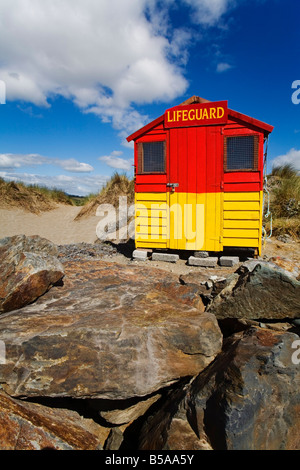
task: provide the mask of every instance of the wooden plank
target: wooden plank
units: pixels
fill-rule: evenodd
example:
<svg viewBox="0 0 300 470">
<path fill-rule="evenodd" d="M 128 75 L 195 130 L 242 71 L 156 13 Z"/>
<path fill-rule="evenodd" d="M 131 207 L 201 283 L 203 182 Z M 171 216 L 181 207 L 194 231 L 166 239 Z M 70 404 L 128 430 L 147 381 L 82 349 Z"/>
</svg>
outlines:
<svg viewBox="0 0 300 470">
<path fill-rule="evenodd" d="M 242 228 L 249 229 L 259 229 L 259 225 L 260 225 L 258 218 L 257 220 L 234 220 L 226 219 L 228 220 L 224 220 L 224 224 L 223 225 L 224 229 Z"/>
<path fill-rule="evenodd" d="M 137 175 L 136 176 L 136 183 L 137 185 L 142 184 L 166 184 L 167 180 L 167 178 L 166 174 L 139 174 Z M 164 191 L 163 191 L 161 192 L 166 192 Z"/>
<path fill-rule="evenodd" d="M 150 244 L 151 243 L 165 243 L 167 242 L 166 237 L 158 235 L 155 235 L 151 236 L 147 234 L 136 234 L 136 242 L 142 242 Z"/>
<path fill-rule="evenodd" d="M 228 192 L 224 193 L 224 202 L 227 201 L 260 201 L 260 192 L 256 191 L 257 192 L 239 192 L 233 193 Z"/>
<path fill-rule="evenodd" d="M 138 201 L 136 204 L 136 210 L 141 210 L 148 209 L 158 211 L 165 211 L 168 209 L 167 205 L 165 201 L 145 201 L 147 200 L 140 202 Z"/>
<path fill-rule="evenodd" d="M 154 202 L 160 201 L 166 203 L 167 201 L 167 197 L 166 193 L 154 193 L 150 194 L 144 193 L 140 193 L 136 194 L 136 203 L 147 201 L 156 201 Z"/>
<path fill-rule="evenodd" d="M 259 229 L 244 229 L 239 228 L 235 229 L 224 229 L 223 234 L 223 238 L 258 238 L 259 236 Z"/>
<path fill-rule="evenodd" d="M 142 241 L 136 240 L 136 242 L 135 244 L 137 248 L 151 248 L 155 249 L 162 248 L 167 248 L 167 241 L 157 241 L 155 240 L 147 242 L 148 241 Z"/>
<path fill-rule="evenodd" d="M 136 229 L 136 233 L 140 235 L 150 235 L 150 239 L 151 238 L 153 234 L 154 236 L 159 235 L 163 237 L 166 237 L 167 235 L 167 227 L 161 226 L 156 226 L 151 225 L 147 226 L 137 226 Z"/>
<path fill-rule="evenodd" d="M 247 211 L 260 210 L 260 205 L 259 201 L 224 201 L 224 211 Z"/>
<path fill-rule="evenodd" d="M 145 226 L 149 225 L 156 226 L 167 226 L 167 217 L 151 217 L 153 218 L 147 217 L 139 217 L 138 216 L 137 221 L 140 226 Z"/>
<path fill-rule="evenodd" d="M 136 219 L 144 218 L 144 217 L 148 219 L 148 220 L 157 219 L 167 219 L 168 216 L 167 211 L 158 211 L 160 210 L 154 211 L 156 210 L 151 211 L 150 209 L 136 209 L 135 215 Z"/>
<path fill-rule="evenodd" d="M 224 191 L 225 193 L 230 192 L 258 192 L 262 190 L 262 182 L 241 182 L 243 183 L 237 182 L 227 183 L 225 182 L 223 186 L 224 186 Z"/>
<path fill-rule="evenodd" d="M 232 219 L 241 220 L 241 219 L 248 220 L 260 220 L 260 211 L 245 211 L 241 210 L 239 211 L 235 210 L 237 211 L 224 211 L 224 220 L 228 219 Z"/>
<path fill-rule="evenodd" d="M 259 171 L 231 171 L 229 172 L 225 172 L 224 175 L 224 182 L 227 183 L 233 183 L 237 182 L 241 183 L 245 182 L 258 182 L 261 180 L 260 173 Z"/>
<path fill-rule="evenodd" d="M 142 184 L 136 183 L 136 192 L 137 194 L 142 193 L 159 193 L 166 192 L 166 184 Z"/>
<path fill-rule="evenodd" d="M 240 247 L 255 248 L 260 246 L 260 240 L 258 239 L 254 239 L 234 238 L 223 238 L 223 246 L 226 247 Z"/>
</svg>

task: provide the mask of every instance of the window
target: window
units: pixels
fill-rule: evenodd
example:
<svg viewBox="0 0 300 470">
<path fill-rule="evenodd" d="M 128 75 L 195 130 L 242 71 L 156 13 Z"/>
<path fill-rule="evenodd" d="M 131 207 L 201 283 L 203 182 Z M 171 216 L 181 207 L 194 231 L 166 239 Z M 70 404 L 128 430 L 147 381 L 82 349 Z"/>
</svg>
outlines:
<svg viewBox="0 0 300 470">
<path fill-rule="evenodd" d="M 166 169 L 166 141 L 157 141 L 155 142 L 150 142 L 138 143 L 138 174 L 151 173 L 165 173 Z"/>
<path fill-rule="evenodd" d="M 224 144 L 224 171 L 254 171 L 258 169 L 258 136 L 254 135 L 244 136 L 225 137 Z"/>
</svg>

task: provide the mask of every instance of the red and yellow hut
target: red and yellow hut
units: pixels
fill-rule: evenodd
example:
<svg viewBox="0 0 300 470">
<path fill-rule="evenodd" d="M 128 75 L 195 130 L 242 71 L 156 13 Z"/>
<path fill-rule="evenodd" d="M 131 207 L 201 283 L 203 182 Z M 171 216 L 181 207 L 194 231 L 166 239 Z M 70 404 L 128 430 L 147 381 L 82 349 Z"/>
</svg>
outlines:
<svg viewBox="0 0 300 470">
<path fill-rule="evenodd" d="M 196 96 L 194 96 L 180 105 L 166 110 L 164 114 L 128 137 L 128 142 L 134 141 L 135 175 L 135 205 L 136 213 L 135 240 L 136 248 L 184 250 L 219 252 L 228 247 L 239 247 L 255 249 L 258 254 L 261 250 L 263 201 L 264 143 L 274 128 L 270 125 L 230 109 L 226 101 L 211 102 Z"/>
</svg>

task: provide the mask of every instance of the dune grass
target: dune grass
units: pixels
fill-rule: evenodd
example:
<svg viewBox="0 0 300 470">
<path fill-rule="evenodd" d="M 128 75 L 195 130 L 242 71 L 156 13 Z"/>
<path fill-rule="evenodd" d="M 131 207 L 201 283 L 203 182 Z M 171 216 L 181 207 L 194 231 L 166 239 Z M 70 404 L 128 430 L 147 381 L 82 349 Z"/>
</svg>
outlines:
<svg viewBox="0 0 300 470">
<path fill-rule="evenodd" d="M 120 196 L 127 196 L 129 205 L 134 201 L 134 184 L 133 180 L 129 180 L 125 174 L 120 174 L 116 172 L 99 193 L 95 194 L 92 193 L 85 197 L 73 196 L 68 195 L 64 191 L 55 188 L 51 189 L 43 186 L 35 185 L 27 185 L 21 182 L 12 181 L 8 182 L 0 177 L 0 208 L 16 208 L 25 210 L 33 213 L 37 213 L 54 209 L 59 204 L 78 206 L 83 206 L 77 217 L 79 219 L 82 217 L 88 216 L 96 212 L 98 205 L 105 203 L 113 204 L 117 208 Z"/>
<path fill-rule="evenodd" d="M 273 168 L 271 176 L 274 178 L 274 185 L 272 189 L 272 211 L 275 218 L 300 218 L 300 176 L 298 171 L 291 165 L 284 165 Z"/>
<path fill-rule="evenodd" d="M 291 236 L 294 240 L 300 239 L 300 218 L 295 217 L 290 219 L 286 218 L 277 218 L 273 219 L 272 224 L 272 235 L 276 237 L 287 234 Z M 265 225 L 267 233 L 270 233 L 271 224 L 269 220 Z"/>
<path fill-rule="evenodd" d="M 104 204 L 110 204 L 117 208 L 119 204 L 119 197 L 126 196 L 128 205 L 131 205 L 134 201 L 134 180 L 130 180 L 125 174 L 120 174 L 116 171 L 111 178 L 97 195 L 90 195 L 86 203 L 81 210 L 77 216 L 75 220 L 78 220 L 85 217 L 96 214 L 96 211 L 99 205 Z"/>
<path fill-rule="evenodd" d="M 272 214 L 272 235 L 277 236 L 287 234 L 296 239 L 300 239 L 300 173 L 290 164 L 283 165 L 274 167 L 271 174 L 268 178 L 269 183 L 270 201 L 270 210 Z M 270 220 L 265 220 L 265 227 L 268 232 L 271 228 Z"/>
<path fill-rule="evenodd" d="M 19 208 L 33 213 L 37 213 L 44 211 L 51 210 L 55 208 L 57 204 L 64 204 L 73 205 L 72 199 L 64 192 L 58 189 L 51 189 L 36 185 L 27 185 L 23 183 L 13 181 L 7 182 L 2 178 L 0 178 L 0 206 L 3 208 Z"/>
</svg>

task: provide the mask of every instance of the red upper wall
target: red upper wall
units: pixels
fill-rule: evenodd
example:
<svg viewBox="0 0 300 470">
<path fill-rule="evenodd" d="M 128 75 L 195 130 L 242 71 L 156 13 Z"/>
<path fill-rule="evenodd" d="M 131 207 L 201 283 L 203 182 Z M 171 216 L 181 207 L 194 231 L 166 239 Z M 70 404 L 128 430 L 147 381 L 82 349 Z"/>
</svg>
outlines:
<svg viewBox="0 0 300 470">
<path fill-rule="evenodd" d="M 167 140 L 167 166 L 165 174 L 140 175 L 136 171 L 136 192 L 165 192 L 171 190 L 165 184 L 170 183 L 177 183 L 176 192 L 193 193 L 204 193 L 226 191 L 234 192 L 251 191 L 260 191 L 263 187 L 264 138 L 272 131 L 273 127 L 254 119 L 228 109 L 228 119 L 226 124 L 218 125 L 213 125 L 177 127 L 166 129 L 164 125 L 164 116 L 161 116 L 127 138 L 128 141 L 135 140 L 135 167 L 138 171 L 137 143 L 141 142 Z M 224 172 L 224 136 L 229 136 L 245 135 L 257 135 L 259 139 L 258 162 L 257 171 L 236 171 Z"/>
</svg>

